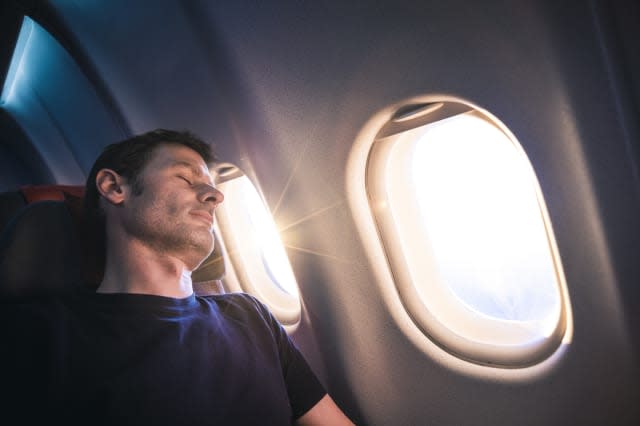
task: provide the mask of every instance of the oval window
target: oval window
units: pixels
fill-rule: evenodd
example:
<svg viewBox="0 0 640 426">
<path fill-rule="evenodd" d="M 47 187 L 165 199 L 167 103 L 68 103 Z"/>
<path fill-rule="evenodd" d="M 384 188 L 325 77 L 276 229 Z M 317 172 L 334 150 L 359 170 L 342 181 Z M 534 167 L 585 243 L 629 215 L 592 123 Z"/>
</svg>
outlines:
<svg viewBox="0 0 640 426">
<path fill-rule="evenodd" d="M 495 117 L 466 103 L 449 101 L 410 106 L 400 109 L 378 133 L 371 147 L 367 163 L 366 184 L 370 205 L 400 298 L 414 321 L 432 341 L 456 356 L 478 363 L 509 367 L 527 366 L 545 359 L 560 345 L 566 326 L 564 280 L 551 225 L 535 173 L 525 153 L 513 135 Z"/>
<path fill-rule="evenodd" d="M 225 200 L 216 210 L 219 232 L 224 245 L 225 257 L 229 259 L 231 273 L 227 273 L 225 280 L 226 286 L 235 291 L 244 291 L 253 295 L 269 306 L 273 313 L 283 325 L 295 325 L 299 320 L 301 310 L 297 284 L 285 250 L 274 222 L 266 204 L 249 178 L 236 167 L 228 164 L 220 165 L 216 173 L 216 185 L 224 194 Z"/>
</svg>

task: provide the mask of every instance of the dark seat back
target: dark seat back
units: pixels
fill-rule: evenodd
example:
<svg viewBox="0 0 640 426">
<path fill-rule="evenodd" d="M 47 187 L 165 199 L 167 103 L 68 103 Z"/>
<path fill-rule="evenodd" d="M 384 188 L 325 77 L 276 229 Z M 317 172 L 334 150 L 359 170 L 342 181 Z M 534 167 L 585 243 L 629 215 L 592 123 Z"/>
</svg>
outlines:
<svg viewBox="0 0 640 426">
<path fill-rule="evenodd" d="M 0 240 L 0 297 L 11 299 L 58 292 L 69 289 L 82 282 L 82 254 L 77 232 L 70 213 L 64 202 L 54 201 L 42 201 L 28 206 L 19 212 L 19 217 L 14 218 L 4 231 Z"/>
</svg>

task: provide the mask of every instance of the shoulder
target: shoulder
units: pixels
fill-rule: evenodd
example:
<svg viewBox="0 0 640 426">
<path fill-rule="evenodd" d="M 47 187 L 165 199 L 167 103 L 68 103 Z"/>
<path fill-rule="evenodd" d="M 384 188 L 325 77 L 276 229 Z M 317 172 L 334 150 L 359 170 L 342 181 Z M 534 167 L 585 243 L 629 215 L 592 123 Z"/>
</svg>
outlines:
<svg viewBox="0 0 640 426">
<path fill-rule="evenodd" d="M 235 318 L 258 318 L 264 321 L 272 321 L 272 316 L 267 307 L 255 297 L 246 293 L 237 292 L 218 295 L 202 296 L 196 296 L 201 303 L 205 303 L 217 307 L 222 315 Z"/>
<path fill-rule="evenodd" d="M 196 298 L 207 303 L 215 305 L 222 309 L 232 310 L 234 309 L 246 311 L 247 310 L 260 312 L 268 309 L 257 298 L 249 294 L 240 292 L 234 292 L 236 293 L 231 293 L 203 296 L 196 296 Z"/>
<path fill-rule="evenodd" d="M 231 321 L 244 324 L 254 329 L 262 329 L 267 331 L 279 341 L 286 333 L 280 324 L 270 311 L 266 305 L 250 294 L 238 292 L 219 295 L 203 296 L 197 296 L 201 303 L 205 303 L 216 308 L 223 317 Z"/>
</svg>

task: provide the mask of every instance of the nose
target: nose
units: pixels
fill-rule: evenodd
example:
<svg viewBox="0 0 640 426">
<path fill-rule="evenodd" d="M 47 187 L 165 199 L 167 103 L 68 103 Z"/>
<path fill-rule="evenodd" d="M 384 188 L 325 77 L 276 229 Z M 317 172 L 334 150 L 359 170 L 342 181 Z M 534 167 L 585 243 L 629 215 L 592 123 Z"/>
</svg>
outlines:
<svg viewBox="0 0 640 426">
<path fill-rule="evenodd" d="M 224 200 L 224 196 L 222 192 L 217 189 L 213 186 L 205 183 L 199 191 L 198 196 L 199 201 L 203 203 L 212 203 L 214 208 L 218 206 Z"/>
</svg>

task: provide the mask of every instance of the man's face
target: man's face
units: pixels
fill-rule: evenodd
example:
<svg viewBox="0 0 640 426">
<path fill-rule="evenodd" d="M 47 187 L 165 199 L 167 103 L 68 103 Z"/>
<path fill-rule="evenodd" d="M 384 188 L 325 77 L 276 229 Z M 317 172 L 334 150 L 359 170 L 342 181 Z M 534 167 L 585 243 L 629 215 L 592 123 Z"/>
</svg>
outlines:
<svg viewBox="0 0 640 426">
<path fill-rule="evenodd" d="M 198 153 L 182 145 L 169 144 L 156 147 L 151 159 L 143 169 L 138 178 L 142 192 L 136 195 L 129 185 L 129 195 L 123 206 L 122 224 L 127 234 L 160 253 L 173 255 L 182 259 L 189 269 L 193 270 L 212 252 L 214 243 L 212 228 L 215 208 L 223 200 L 223 196 L 214 186 L 207 166 Z"/>
</svg>

